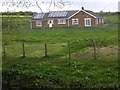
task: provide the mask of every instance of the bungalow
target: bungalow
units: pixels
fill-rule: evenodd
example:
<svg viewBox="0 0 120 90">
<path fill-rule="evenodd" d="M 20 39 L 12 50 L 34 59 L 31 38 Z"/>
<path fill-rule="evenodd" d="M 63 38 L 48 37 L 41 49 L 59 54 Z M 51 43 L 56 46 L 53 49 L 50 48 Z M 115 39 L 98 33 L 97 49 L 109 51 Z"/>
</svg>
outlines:
<svg viewBox="0 0 120 90">
<path fill-rule="evenodd" d="M 47 13 L 36 13 L 32 16 L 31 20 L 30 24 L 31 22 L 31 28 L 44 28 L 51 27 L 49 28 L 54 27 L 65 27 L 76 26 L 80 27 L 81 26 L 94 26 L 103 25 L 104 23 L 104 18 L 101 16 L 97 14 L 92 11 L 88 10 L 84 10 L 84 8 L 81 9 L 83 10 L 79 10 L 63 11 L 51 11 Z"/>
</svg>

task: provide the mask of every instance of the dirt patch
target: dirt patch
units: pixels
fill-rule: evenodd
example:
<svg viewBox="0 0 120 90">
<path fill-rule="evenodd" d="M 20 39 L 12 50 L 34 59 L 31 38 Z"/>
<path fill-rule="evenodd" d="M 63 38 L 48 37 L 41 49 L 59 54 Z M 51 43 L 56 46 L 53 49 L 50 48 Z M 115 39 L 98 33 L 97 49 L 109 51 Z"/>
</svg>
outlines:
<svg viewBox="0 0 120 90">
<path fill-rule="evenodd" d="M 118 46 L 114 46 L 116 47 L 98 47 L 95 49 L 99 52 L 105 52 L 110 53 L 110 52 L 114 53 L 112 52 L 117 53 L 118 51 Z"/>
<path fill-rule="evenodd" d="M 114 46 L 116 47 L 97 47 L 96 50 L 96 54 L 98 58 L 104 58 L 111 57 L 117 55 L 118 55 L 118 46 Z M 85 48 L 80 51 L 76 52 L 77 53 L 72 53 L 72 57 L 78 59 L 85 59 L 85 60 L 89 59 L 93 59 L 94 53 L 93 47 L 87 47 L 89 48 Z"/>
</svg>

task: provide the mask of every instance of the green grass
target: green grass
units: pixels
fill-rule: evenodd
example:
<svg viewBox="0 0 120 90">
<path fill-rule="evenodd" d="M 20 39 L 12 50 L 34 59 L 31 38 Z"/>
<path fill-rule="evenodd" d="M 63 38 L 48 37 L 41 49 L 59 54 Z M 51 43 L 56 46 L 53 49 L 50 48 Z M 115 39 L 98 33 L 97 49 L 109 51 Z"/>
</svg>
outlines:
<svg viewBox="0 0 120 90">
<path fill-rule="evenodd" d="M 18 41 L 18 42 L 22 41 L 29 42 L 49 42 L 47 43 L 52 42 L 65 42 L 69 40 L 74 41 L 74 40 L 83 39 L 117 39 L 118 35 L 117 37 L 117 33 L 116 24 L 113 29 L 108 29 L 105 27 L 100 27 L 84 28 L 55 28 L 51 30 L 52 29 L 44 29 L 40 30 L 40 29 L 27 30 L 23 31 L 24 30 L 20 31 L 3 31 L 3 41 L 6 42 Z"/>
<path fill-rule="evenodd" d="M 6 57 L 3 57 L 3 87 L 7 87 L 34 88 L 118 88 L 118 51 L 117 53 L 118 47 L 118 32 L 117 23 L 117 16 L 107 16 L 106 19 L 108 23 L 104 26 L 94 27 L 78 27 L 60 28 L 46 29 L 48 28 L 42 29 L 32 29 L 24 28 L 20 30 L 16 30 L 15 28 L 8 30 L 4 28 L 2 33 L 3 33 L 2 41 L 6 46 Z M 93 47 L 93 41 L 92 43 L 93 38 L 96 42 L 96 46 L 97 58 L 98 59 L 94 60 Z M 68 48 L 67 43 L 69 39 L 71 46 L 71 55 L 72 59 L 68 59 Z M 22 58 L 22 43 L 24 40 L 25 44 L 26 57 Z M 48 49 L 48 57 L 44 57 L 44 44 L 47 43 Z M 115 18 L 113 23 L 111 17 Z"/>
<path fill-rule="evenodd" d="M 21 58 L 14 60 L 8 60 L 4 63 L 3 61 L 3 65 L 7 64 L 6 65 L 8 66 L 3 66 L 3 83 L 6 84 L 5 81 L 8 80 L 10 80 L 6 83 L 11 83 L 13 87 L 17 87 L 32 88 L 36 88 L 40 87 L 45 88 L 45 87 L 50 88 L 83 88 L 81 87 L 90 88 L 111 88 L 118 87 L 117 81 L 118 79 L 118 74 L 117 69 L 118 67 L 117 62 L 115 59 L 114 63 L 109 61 L 110 62 L 103 62 L 98 60 L 98 61 L 89 60 L 89 64 L 88 61 L 77 60 L 57 59 L 44 59 L 42 60 L 29 58 L 19 59 Z"/>
<path fill-rule="evenodd" d="M 118 45 L 118 40 L 117 29 L 113 30 L 105 30 L 105 28 L 104 27 L 101 31 L 101 27 L 98 27 L 94 28 L 58 28 L 54 28 L 54 30 L 48 29 L 39 30 L 33 29 L 35 30 L 15 31 L 14 32 L 8 31 L 3 31 L 3 45 L 5 42 L 6 46 L 6 54 L 9 56 L 19 57 L 22 56 L 22 41 L 26 42 L 25 43 L 25 45 L 26 55 L 32 57 L 40 57 L 44 56 L 44 44 L 47 43 L 48 47 L 48 54 L 52 56 L 53 57 L 62 57 L 66 56 L 67 52 L 68 52 L 67 49 L 68 48 L 67 45 L 68 40 L 70 41 L 71 45 L 71 52 L 74 53 L 84 48 L 93 46 L 93 44 L 92 39 L 96 40 L 96 45 L 99 46 L 106 47 L 111 45 L 116 46 Z M 97 30 L 92 30 L 92 29 L 96 29 Z M 15 51 L 17 53 L 14 53 Z M 13 53 L 11 53 L 12 51 Z M 90 30 L 87 30 L 88 29 Z"/>
</svg>

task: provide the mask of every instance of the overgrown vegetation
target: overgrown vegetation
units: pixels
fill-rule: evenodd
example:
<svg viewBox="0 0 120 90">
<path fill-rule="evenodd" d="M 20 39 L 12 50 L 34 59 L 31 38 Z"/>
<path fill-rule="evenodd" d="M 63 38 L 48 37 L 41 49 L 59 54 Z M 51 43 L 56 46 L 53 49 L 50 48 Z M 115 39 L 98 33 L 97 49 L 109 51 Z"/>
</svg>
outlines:
<svg viewBox="0 0 120 90">
<path fill-rule="evenodd" d="M 106 22 L 104 26 L 94 27 L 73 27 L 67 28 L 39 29 L 32 29 L 23 27 L 22 29 L 11 28 L 8 30 L 5 25 L 5 27 L 3 30 L 3 42 L 6 46 L 6 57 L 3 57 L 3 87 L 9 88 L 13 87 L 26 88 L 118 88 L 118 68 L 119 70 L 118 63 L 118 51 L 117 53 L 118 45 L 118 32 L 117 23 L 118 23 L 116 15 L 105 16 L 105 22 Z M 93 44 L 91 40 L 92 40 L 93 38 L 96 42 L 97 52 L 97 58 L 95 61 L 93 58 Z M 68 59 L 68 49 L 67 44 L 68 40 L 70 41 L 71 45 L 71 47 L 72 59 Z M 22 58 L 22 44 L 23 40 L 25 43 L 26 57 Z M 44 57 L 44 44 L 47 43 L 48 47 L 48 53 L 49 57 Z M 23 23 L 25 23 L 25 25 L 29 26 L 29 18 L 22 18 Z M 17 22 L 16 20 L 16 24 L 18 23 L 19 19 L 19 17 Z"/>
</svg>

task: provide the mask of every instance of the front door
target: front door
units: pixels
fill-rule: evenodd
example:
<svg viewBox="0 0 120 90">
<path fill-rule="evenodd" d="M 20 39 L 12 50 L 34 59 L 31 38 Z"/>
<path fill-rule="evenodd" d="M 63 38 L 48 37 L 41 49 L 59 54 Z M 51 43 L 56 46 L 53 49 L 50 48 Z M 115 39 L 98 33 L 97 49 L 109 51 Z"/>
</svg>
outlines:
<svg viewBox="0 0 120 90">
<path fill-rule="evenodd" d="M 49 28 L 52 28 L 53 26 L 53 20 L 48 20 L 48 24 Z"/>
</svg>

